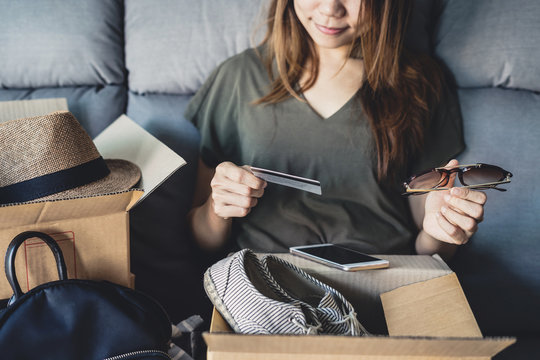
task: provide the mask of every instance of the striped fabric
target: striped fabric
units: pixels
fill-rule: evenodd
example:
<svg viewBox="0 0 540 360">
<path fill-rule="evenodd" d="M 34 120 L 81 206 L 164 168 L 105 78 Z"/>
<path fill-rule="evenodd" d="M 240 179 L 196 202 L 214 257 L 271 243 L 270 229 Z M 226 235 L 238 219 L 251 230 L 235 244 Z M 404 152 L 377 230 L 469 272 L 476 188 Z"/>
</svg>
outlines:
<svg viewBox="0 0 540 360">
<path fill-rule="evenodd" d="M 169 348 L 167 352 L 171 360 L 193 360 L 192 356 L 181 348 L 177 343 L 181 338 L 188 337 L 191 342 L 190 346 L 192 355 L 195 351 L 195 348 L 192 335 L 196 330 L 200 329 L 204 322 L 204 320 L 198 315 L 193 315 L 177 324 L 178 325 L 171 325 L 171 340 L 168 344 Z"/>
<path fill-rule="evenodd" d="M 236 332 L 251 334 L 315 334 L 322 333 L 331 334 L 364 335 L 368 334 L 364 327 L 358 321 L 353 307 L 338 291 L 314 278 L 289 262 L 271 255 L 264 256 L 260 262 L 257 257 L 250 249 L 244 249 L 216 263 L 206 271 L 204 278 L 204 287 L 211 301 L 224 318 Z"/>
<path fill-rule="evenodd" d="M 208 296 L 216 308 L 235 331 L 240 333 L 255 334 L 299 334 L 316 333 L 317 323 L 307 323 L 303 306 L 297 301 L 282 301 L 283 295 L 277 293 L 270 280 L 269 275 L 253 252 L 248 249 L 244 249 L 216 263 L 207 270 L 204 276 L 204 287 Z"/>
<path fill-rule="evenodd" d="M 364 335 L 369 334 L 366 330 L 356 318 L 356 313 L 352 305 L 345 299 L 343 295 L 333 288 L 313 277 L 294 265 L 280 258 L 270 255 L 266 255 L 261 260 L 262 265 L 268 273 L 273 284 L 272 287 L 277 288 L 280 293 L 283 294 L 285 299 L 291 301 L 299 301 L 303 308 L 306 308 L 313 316 L 319 320 L 322 326 L 321 333 L 333 334 Z"/>
</svg>

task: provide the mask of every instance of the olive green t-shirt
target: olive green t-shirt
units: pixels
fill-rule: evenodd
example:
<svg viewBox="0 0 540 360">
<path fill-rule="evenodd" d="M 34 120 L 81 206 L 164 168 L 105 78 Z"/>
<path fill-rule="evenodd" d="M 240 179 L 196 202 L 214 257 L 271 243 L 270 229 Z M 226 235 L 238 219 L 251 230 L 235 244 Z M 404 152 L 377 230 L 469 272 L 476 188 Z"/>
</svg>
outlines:
<svg viewBox="0 0 540 360">
<path fill-rule="evenodd" d="M 275 105 L 255 105 L 251 103 L 269 93 L 270 83 L 268 74 L 254 49 L 250 49 L 227 60 L 214 71 L 191 101 L 184 116 L 194 123 L 201 133 L 200 155 L 204 163 L 212 168 L 225 161 L 273 170 L 320 181 L 322 190 L 320 195 L 269 183 L 262 198 L 246 217 L 233 219 L 232 237 L 240 248 L 248 248 L 262 252 L 285 252 L 290 246 L 321 243 L 333 243 L 351 247 L 367 253 L 412 253 L 416 232 L 406 198 L 402 196 L 401 182 L 405 180 L 407 173 L 443 165 L 464 148 L 459 106 L 454 92 L 446 92 L 441 105 L 433 113 L 433 118 L 427 131 L 425 147 L 421 157 L 411 160 L 411 169 L 405 170 L 394 184 L 380 184 L 377 180 L 375 150 L 371 130 L 355 95 L 337 112 L 325 120 L 306 103 L 292 97 Z"/>
</svg>

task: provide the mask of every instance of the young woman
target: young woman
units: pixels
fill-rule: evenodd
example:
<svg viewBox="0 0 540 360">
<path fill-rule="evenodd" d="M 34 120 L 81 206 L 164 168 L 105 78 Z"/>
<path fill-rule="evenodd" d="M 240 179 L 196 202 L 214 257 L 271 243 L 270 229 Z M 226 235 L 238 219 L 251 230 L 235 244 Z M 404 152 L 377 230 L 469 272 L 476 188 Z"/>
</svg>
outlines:
<svg viewBox="0 0 540 360">
<path fill-rule="evenodd" d="M 416 55 L 404 48 L 403 39 L 412 4 L 405 0 L 272 0 L 269 13 L 267 35 L 262 45 L 229 59 L 217 68 L 193 99 L 185 114 L 201 131 L 201 157 L 197 191 L 193 208 L 189 215 L 194 238 L 203 247 L 209 249 L 221 248 L 232 239 L 237 246 L 264 252 L 287 251 L 289 246 L 329 242 L 343 245 L 370 253 L 408 253 L 452 255 L 457 245 L 468 242 L 482 218 L 486 195 L 482 192 L 457 188 L 406 198 L 402 196 L 401 182 L 415 172 L 443 165 L 456 166 L 457 160 L 448 161 L 463 149 L 459 104 L 435 61 L 423 55 Z M 322 196 L 265 182 L 252 174 L 250 165 L 319 180 L 322 187 Z"/>
</svg>

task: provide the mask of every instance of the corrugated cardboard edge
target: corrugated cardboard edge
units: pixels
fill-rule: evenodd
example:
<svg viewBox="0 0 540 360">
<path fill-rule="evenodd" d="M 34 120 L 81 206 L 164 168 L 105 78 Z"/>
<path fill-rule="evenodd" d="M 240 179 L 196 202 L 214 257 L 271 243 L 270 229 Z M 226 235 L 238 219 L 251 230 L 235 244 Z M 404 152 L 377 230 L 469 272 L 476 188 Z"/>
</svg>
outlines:
<svg viewBox="0 0 540 360">
<path fill-rule="evenodd" d="M 493 338 L 469 337 L 398 336 L 380 336 L 358 337 L 320 335 L 318 336 L 256 335 L 235 334 L 219 313 L 214 309 L 211 322 L 210 331 L 203 334 L 203 338 L 208 346 L 208 360 L 253 359 L 280 360 L 292 358 L 301 360 L 308 359 L 324 360 L 329 359 L 358 359 L 360 355 L 362 360 L 378 360 L 396 358 L 411 360 L 416 359 L 489 359 L 509 346 L 515 343 L 516 339 L 507 337 Z M 436 278 L 427 282 L 440 279 Z"/>
<path fill-rule="evenodd" d="M 64 220 L 107 215 L 120 212 L 127 212 L 136 204 L 143 194 L 143 190 L 131 189 L 122 192 L 100 195 L 66 199 L 61 199 L 50 201 L 39 201 L 16 204 L 6 204 L 0 207 L 0 229 L 5 229 L 13 227 L 24 226 Z"/>
<path fill-rule="evenodd" d="M 68 110 L 67 98 L 50 98 L 48 99 L 16 100 L 12 101 L 0 101 L 0 123 L 21 118 L 45 115 L 46 114 L 56 111 Z"/>
<path fill-rule="evenodd" d="M 115 192 L 82 196 L 68 197 L 59 199 L 47 200 L 30 200 L 32 201 L 14 203 L 0 204 L 0 208 L 8 208 L 16 206 L 34 204 L 38 204 L 53 203 L 65 201 L 70 200 L 89 199 L 102 197 L 107 196 L 111 196 L 133 192 L 138 200 L 143 194 L 145 190 L 138 188 L 132 188 L 126 190 Z"/>
<path fill-rule="evenodd" d="M 241 355 L 258 354 L 252 358 L 263 359 L 269 359 L 271 354 L 290 355 L 296 357 L 302 355 L 312 358 L 321 359 L 325 356 L 337 358 L 342 356 L 369 357 L 393 357 L 397 356 L 411 358 L 419 357 L 424 358 L 483 358 L 488 359 L 501 351 L 515 342 L 514 338 L 445 338 L 423 337 L 392 337 L 380 336 L 358 337 L 319 335 L 299 335 L 295 336 L 279 335 L 249 335 L 225 333 L 212 333 L 204 332 L 203 337 L 208 346 L 208 355 L 210 360 L 212 354 L 222 353 L 220 354 L 232 353 L 238 359 Z"/>
<path fill-rule="evenodd" d="M 389 334 L 393 336 L 429 336 L 452 337 L 483 337 L 475 319 L 455 272 L 444 276 L 398 288 L 380 295 L 384 311 Z"/>
</svg>

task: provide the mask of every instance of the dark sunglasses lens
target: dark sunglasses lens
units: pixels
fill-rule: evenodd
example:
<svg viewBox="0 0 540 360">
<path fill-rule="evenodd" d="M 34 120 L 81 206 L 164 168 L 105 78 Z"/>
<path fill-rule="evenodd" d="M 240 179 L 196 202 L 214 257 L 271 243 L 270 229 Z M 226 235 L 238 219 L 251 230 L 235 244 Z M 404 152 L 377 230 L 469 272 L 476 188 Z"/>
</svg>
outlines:
<svg viewBox="0 0 540 360">
<path fill-rule="evenodd" d="M 505 175 L 503 171 L 499 169 L 492 167 L 481 167 L 479 168 L 473 168 L 463 173 L 463 182 L 467 185 L 474 185 L 490 183 L 501 181 L 505 179 Z"/>
<path fill-rule="evenodd" d="M 422 175 L 420 175 L 415 178 L 408 184 L 411 189 L 431 189 L 436 187 L 440 184 L 444 185 L 446 181 L 446 174 L 435 171 L 430 172 Z"/>
</svg>

